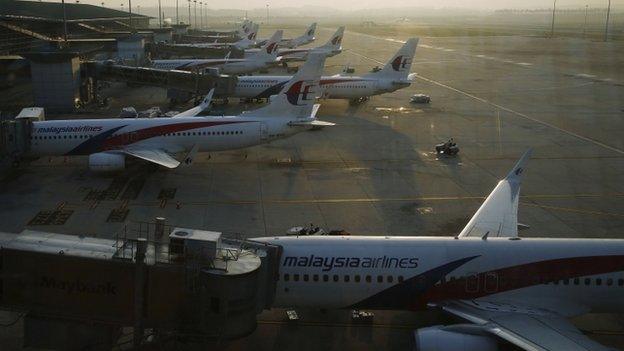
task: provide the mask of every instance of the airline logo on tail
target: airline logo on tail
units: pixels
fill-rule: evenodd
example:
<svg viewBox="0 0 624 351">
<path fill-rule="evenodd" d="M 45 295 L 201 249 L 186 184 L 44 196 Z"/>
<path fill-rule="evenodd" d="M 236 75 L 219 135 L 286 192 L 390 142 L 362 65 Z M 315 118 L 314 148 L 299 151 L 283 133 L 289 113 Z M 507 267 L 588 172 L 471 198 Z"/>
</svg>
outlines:
<svg viewBox="0 0 624 351">
<path fill-rule="evenodd" d="M 316 96 L 313 88 L 318 84 L 314 81 L 298 81 L 291 86 L 285 94 L 289 103 L 296 106 L 304 105 L 304 102 L 307 101 L 314 100 Z"/>
<path fill-rule="evenodd" d="M 392 62 L 392 68 L 396 71 L 401 71 L 406 69 L 406 67 L 412 63 L 412 61 L 411 57 L 397 56 Z"/>
<path fill-rule="evenodd" d="M 256 34 L 258 33 L 255 32 L 253 32 L 249 34 L 248 39 L 250 40 L 254 40 L 256 38 Z"/>
<path fill-rule="evenodd" d="M 266 49 L 267 54 L 272 55 L 278 48 L 278 44 L 276 43 L 272 43 L 268 45 Z"/>
<path fill-rule="evenodd" d="M 334 45 L 340 45 L 342 38 L 342 36 L 337 36 L 333 38 L 331 42 L 333 46 Z"/>
<path fill-rule="evenodd" d="M 307 32 L 307 36 L 313 36 L 315 32 L 316 31 L 312 28 Z"/>
</svg>

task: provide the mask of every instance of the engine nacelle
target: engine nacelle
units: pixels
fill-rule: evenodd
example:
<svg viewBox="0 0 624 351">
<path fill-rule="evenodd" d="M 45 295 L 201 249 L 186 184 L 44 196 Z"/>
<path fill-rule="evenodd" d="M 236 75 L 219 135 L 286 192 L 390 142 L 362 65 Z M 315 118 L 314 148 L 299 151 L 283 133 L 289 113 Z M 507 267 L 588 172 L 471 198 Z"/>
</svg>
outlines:
<svg viewBox="0 0 624 351">
<path fill-rule="evenodd" d="M 93 171 L 102 172 L 123 170 L 125 167 L 125 155 L 112 153 L 103 152 L 89 155 L 89 168 Z"/>
<path fill-rule="evenodd" d="M 462 332 L 453 326 L 432 326 L 434 327 L 420 328 L 414 332 L 415 344 L 415 351 L 498 351 L 498 343 L 495 338 L 484 334 L 472 333 L 471 334 Z"/>
</svg>

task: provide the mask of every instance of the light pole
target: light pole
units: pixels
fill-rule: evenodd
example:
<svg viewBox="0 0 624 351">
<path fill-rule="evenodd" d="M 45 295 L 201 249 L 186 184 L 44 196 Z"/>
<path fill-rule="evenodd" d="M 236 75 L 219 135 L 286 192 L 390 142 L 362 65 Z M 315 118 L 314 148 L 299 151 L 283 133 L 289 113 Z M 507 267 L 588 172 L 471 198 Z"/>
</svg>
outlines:
<svg viewBox="0 0 624 351">
<path fill-rule="evenodd" d="M 129 23 L 131 31 L 132 32 L 134 32 L 134 30 L 132 22 L 132 13 L 131 0 L 128 0 L 129 18 Z"/>
<path fill-rule="evenodd" d="M 64 41 L 67 42 L 67 20 L 66 11 L 65 0 L 62 0 L 63 19 L 63 28 L 64 32 L 63 33 Z"/>
<path fill-rule="evenodd" d="M 554 0 L 553 7 L 552 17 L 551 30 L 551 38 L 554 38 L 554 28 L 555 20 L 556 2 L 558 0 Z"/>
<path fill-rule="evenodd" d="M 188 25 L 190 28 L 191 22 L 191 0 L 188 0 L 188 16 L 189 20 Z"/>
<path fill-rule="evenodd" d="M 159 15 L 158 13 L 159 17 L 159 27 L 162 28 L 162 13 L 161 4 L 161 0 L 158 0 L 158 9 Z"/>
<path fill-rule="evenodd" d="M 610 10 L 611 0 L 608 0 L 608 5 L 606 17 L 605 30 L 604 41 L 606 42 L 608 39 L 608 28 L 609 24 Z"/>
<path fill-rule="evenodd" d="M 179 18 L 179 13 L 178 4 L 179 6 L 178 2 L 180 1 L 176 0 L 176 22 L 179 26 L 180 23 Z"/>
<path fill-rule="evenodd" d="M 193 0 L 194 2 L 194 18 L 195 16 L 194 23 L 194 28 L 197 29 L 197 0 Z"/>
<path fill-rule="evenodd" d="M 588 14 L 588 4 L 586 4 L 585 9 L 584 25 L 583 28 L 583 38 L 587 37 L 586 36 L 586 30 Z"/>
<path fill-rule="evenodd" d="M 269 23 L 269 5 L 267 2 L 266 7 L 266 20 L 268 26 Z"/>
<path fill-rule="evenodd" d="M 203 29 L 204 28 L 203 23 L 203 2 L 200 1 L 199 3 L 200 5 L 200 29 Z"/>
</svg>

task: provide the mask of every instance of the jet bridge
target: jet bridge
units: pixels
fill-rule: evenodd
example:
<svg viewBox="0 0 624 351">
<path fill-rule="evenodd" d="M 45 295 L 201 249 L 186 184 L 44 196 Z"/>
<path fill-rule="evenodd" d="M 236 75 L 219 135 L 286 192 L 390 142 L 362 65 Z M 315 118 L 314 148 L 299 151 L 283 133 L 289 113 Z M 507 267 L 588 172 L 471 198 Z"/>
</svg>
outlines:
<svg viewBox="0 0 624 351">
<path fill-rule="evenodd" d="M 127 228 L 114 239 L 103 239 L 26 230 L 19 234 L 0 233 L 0 287 L 0 306 L 8 310 L 24 311 L 24 346 L 58 349 L 81 348 L 96 341 L 109 349 L 116 344 L 122 327 L 132 327 L 135 347 L 141 346 L 150 334 L 156 343 L 160 334 L 188 340 L 217 340 L 238 338 L 250 333 L 256 328 L 256 314 L 272 305 L 278 276 L 277 271 L 281 247 L 226 237 L 217 232 L 166 226 L 162 220 L 154 224 L 142 224 L 138 230 Z"/>
<path fill-rule="evenodd" d="M 165 43 L 146 43 L 146 49 L 152 58 L 161 58 L 165 59 L 174 58 L 188 58 L 217 59 L 224 58 L 227 54 L 231 58 L 244 58 L 244 51 L 233 47 L 211 48 L 205 48 L 193 46 L 188 46 L 172 45 Z"/>
<path fill-rule="evenodd" d="M 94 75 L 98 80 L 127 82 L 132 84 L 156 86 L 166 88 L 171 88 L 200 95 L 206 94 L 210 89 L 215 88 L 215 94 L 224 96 L 231 95 L 235 88 L 237 80 L 237 76 L 232 76 L 216 74 L 201 74 L 196 72 L 192 72 L 175 70 L 166 70 L 143 67 L 137 67 L 104 63 L 89 62 L 87 64 L 87 71 Z"/>
</svg>

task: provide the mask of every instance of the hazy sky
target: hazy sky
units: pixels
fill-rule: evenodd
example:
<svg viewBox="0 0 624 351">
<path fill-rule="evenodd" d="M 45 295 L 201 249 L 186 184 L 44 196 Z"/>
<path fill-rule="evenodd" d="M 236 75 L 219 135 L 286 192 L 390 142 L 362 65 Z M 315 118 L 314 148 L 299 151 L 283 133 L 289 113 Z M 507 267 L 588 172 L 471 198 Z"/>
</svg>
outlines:
<svg viewBox="0 0 624 351">
<path fill-rule="evenodd" d="M 341 10 L 392 7 L 419 7 L 442 8 L 446 7 L 482 9 L 517 8 L 552 8 L 552 0 L 343 0 L 339 1 L 333 0 L 302 0 L 298 1 L 288 0 L 273 0 L 269 1 L 263 0 L 207 0 L 208 7 L 218 9 L 250 9 L 264 8 L 268 3 L 272 8 L 287 7 L 316 6 L 336 8 Z M 557 8 L 574 7 L 583 7 L 587 4 L 591 7 L 607 7 L 607 0 L 557 0 Z M 98 5 L 103 1 L 107 7 L 119 6 L 122 2 L 127 3 L 127 0 L 79 0 L 83 3 Z M 158 0 L 132 0 L 132 6 L 150 7 L 158 5 Z M 624 0 L 612 0 L 612 8 L 624 9 Z M 161 0 L 163 6 L 175 6 L 175 0 Z M 186 0 L 179 0 L 180 4 L 186 3 Z M 65 0 L 73 3 L 76 0 Z"/>
</svg>

